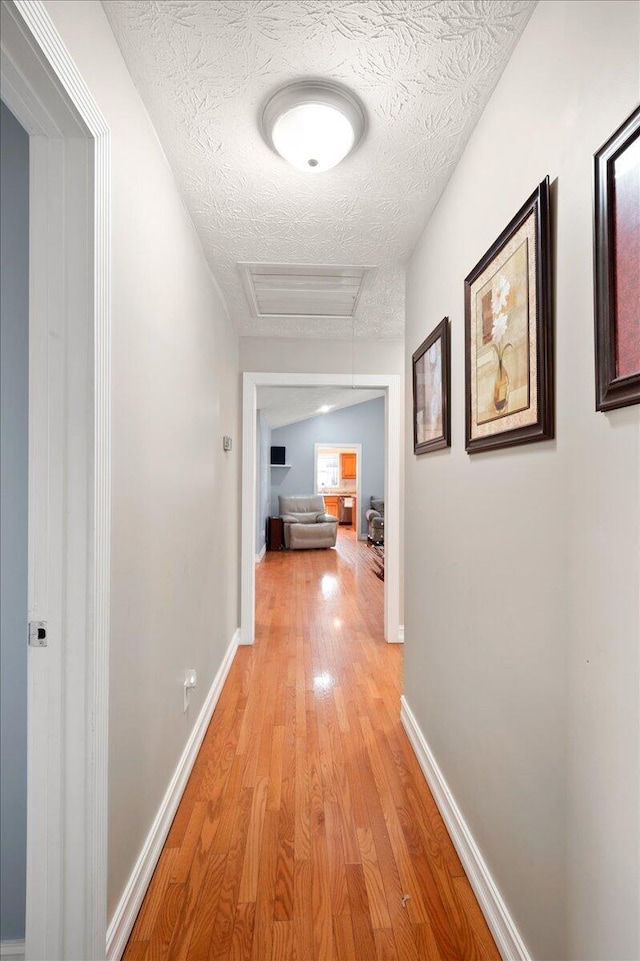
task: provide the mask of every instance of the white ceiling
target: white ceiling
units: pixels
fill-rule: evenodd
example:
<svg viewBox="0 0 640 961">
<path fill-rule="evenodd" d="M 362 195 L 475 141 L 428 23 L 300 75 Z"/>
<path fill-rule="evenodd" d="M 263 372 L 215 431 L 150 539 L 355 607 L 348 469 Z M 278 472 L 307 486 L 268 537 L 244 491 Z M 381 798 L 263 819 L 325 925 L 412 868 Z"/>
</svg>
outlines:
<svg viewBox="0 0 640 961">
<path fill-rule="evenodd" d="M 148 108 L 233 319 L 243 336 L 351 337 L 351 322 L 340 318 L 254 317 L 241 282 L 239 261 L 309 264 L 365 264 L 378 266 L 359 301 L 355 322 L 357 336 L 399 338 L 404 329 L 404 266 L 459 157 L 535 5 L 535 0 L 162 0 L 102 0 L 128 66 Z M 344 83 L 361 97 L 368 114 L 369 132 L 354 154 L 332 170 L 315 176 L 299 172 L 273 153 L 261 139 L 257 121 L 262 105 L 275 90 L 291 80 L 315 75 Z"/>
<path fill-rule="evenodd" d="M 319 415 L 319 408 L 324 405 L 330 406 L 332 411 L 362 403 L 384 395 L 384 391 L 359 388 L 315 387 L 294 387 L 274 386 L 274 387 L 257 387 L 257 408 L 262 410 L 271 429 L 284 426 Z"/>
</svg>

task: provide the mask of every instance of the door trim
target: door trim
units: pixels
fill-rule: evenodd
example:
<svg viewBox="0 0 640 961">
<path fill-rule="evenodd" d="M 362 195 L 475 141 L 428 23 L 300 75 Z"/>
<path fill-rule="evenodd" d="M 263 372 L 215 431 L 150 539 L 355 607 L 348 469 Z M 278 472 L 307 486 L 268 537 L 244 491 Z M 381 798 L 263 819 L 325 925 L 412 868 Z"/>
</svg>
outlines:
<svg viewBox="0 0 640 961">
<path fill-rule="evenodd" d="M 400 470 L 402 437 L 401 376 L 396 374 L 343 374 L 275 373 L 244 372 L 243 377 L 243 429 L 242 496 L 241 605 L 241 644 L 253 644 L 255 637 L 255 574 L 254 555 L 256 520 L 256 497 L 257 387 L 262 386 L 327 386 L 376 388 L 385 390 L 385 440 L 386 446 L 385 469 L 385 536 L 384 635 L 387 642 L 400 643 L 399 619 L 400 607 Z"/>
<path fill-rule="evenodd" d="M 104 958 L 106 945 L 108 668 L 110 564 L 110 130 L 40 0 L 2 0 L 1 97 L 30 135 L 30 311 L 29 616 L 49 623 L 47 649 L 29 649 L 26 958 Z"/>
</svg>

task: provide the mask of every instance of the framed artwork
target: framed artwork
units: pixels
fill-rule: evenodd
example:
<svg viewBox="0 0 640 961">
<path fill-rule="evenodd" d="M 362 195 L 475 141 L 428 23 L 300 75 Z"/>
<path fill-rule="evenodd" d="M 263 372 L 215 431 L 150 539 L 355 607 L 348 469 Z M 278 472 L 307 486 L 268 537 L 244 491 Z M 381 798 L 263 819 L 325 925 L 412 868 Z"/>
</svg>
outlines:
<svg viewBox="0 0 640 961">
<path fill-rule="evenodd" d="M 446 316 L 413 354 L 413 398 L 414 454 L 421 454 L 451 446 L 450 405 L 450 337 L 449 320 Z"/>
<path fill-rule="evenodd" d="M 549 439 L 554 437 L 553 346 L 553 322 L 551 298 L 551 256 L 549 200 L 549 181 L 548 176 L 536 189 L 465 280 L 465 349 L 466 451 L 472 453 Z"/>
<path fill-rule="evenodd" d="M 638 107 L 597 152 L 594 158 L 595 219 L 594 227 L 596 410 L 604 410 L 640 403 L 640 107 Z"/>
</svg>

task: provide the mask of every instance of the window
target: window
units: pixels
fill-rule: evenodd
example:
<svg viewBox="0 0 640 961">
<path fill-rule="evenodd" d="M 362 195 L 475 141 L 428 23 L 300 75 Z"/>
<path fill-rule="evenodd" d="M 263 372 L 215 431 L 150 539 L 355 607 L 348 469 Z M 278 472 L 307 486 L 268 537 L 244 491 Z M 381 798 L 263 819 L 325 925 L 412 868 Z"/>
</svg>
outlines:
<svg viewBox="0 0 640 961">
<path fill-rule="evenodd" d="M 337 452 L 327 453 L 319 452 L 317 456 L 317 490 L 320 491 L 324 488 L 337 488 L 339 485 L 339 460 Z"/>
</svg>

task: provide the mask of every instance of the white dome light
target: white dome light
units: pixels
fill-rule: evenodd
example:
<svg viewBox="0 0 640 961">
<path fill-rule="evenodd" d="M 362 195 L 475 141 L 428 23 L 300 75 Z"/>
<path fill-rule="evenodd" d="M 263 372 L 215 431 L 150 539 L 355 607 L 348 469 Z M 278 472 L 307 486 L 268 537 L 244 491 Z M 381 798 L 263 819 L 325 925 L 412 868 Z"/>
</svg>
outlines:
<svg viewBox="0 0 640 961">
<path fill-rule="evenodd" d="M 276 152 L 298 169 L 310 173 L 318 173 L 331 169 L 347 156 L 360 140 L 365 129 L 365 116 L 363 108 L 353 94 L 342 87 L 327 81 L 302 81 L 284 88 L 271 97 L 264 109 L 262 116 L 262 130 L 266 141 Z"/>
</svg>

